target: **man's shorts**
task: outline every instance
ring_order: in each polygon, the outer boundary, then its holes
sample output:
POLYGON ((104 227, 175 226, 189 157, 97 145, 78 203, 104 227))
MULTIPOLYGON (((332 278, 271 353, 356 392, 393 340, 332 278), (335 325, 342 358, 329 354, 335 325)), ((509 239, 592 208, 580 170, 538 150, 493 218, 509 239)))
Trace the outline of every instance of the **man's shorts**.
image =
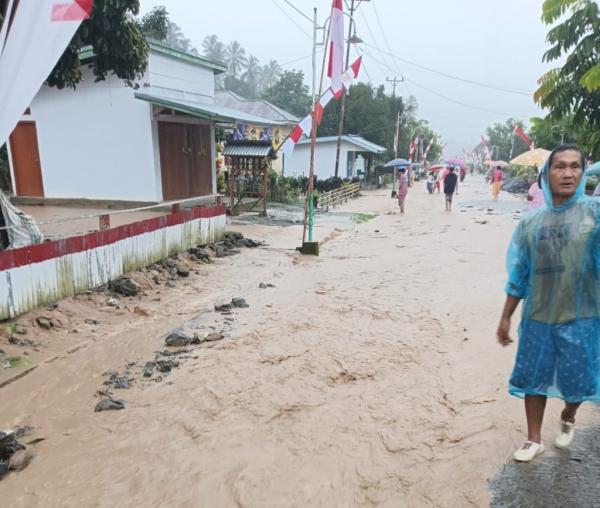
POLYGON ((600 400, 600 322, 596 319, 582 319, 562 324, 549 324, 528 320, 522 323, 516 361, 510 381, 509 393, 521 397, 528 395, 539 395, 562 398, 568 402, 575 403, 592 400, 600 400))
POLYGON ((453 193, 445 193, 445 198, 447 203, 452 203, 453 199, 453 193))

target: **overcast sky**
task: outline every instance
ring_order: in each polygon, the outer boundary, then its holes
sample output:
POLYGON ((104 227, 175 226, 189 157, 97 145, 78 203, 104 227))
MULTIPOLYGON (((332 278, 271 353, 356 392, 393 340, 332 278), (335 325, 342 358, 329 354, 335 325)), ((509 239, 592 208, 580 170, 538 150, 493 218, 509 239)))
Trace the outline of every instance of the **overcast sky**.
MULTIPOLYGON (((416 96, 421 114, 449 144, 447 154, 460 155, 462 148, 471 149, 489 124, 512 116, 525 121, 540 114, 532 99, 537 80, 549 67, 541 62, 546 46, 545 40, 547 29, 540 21, 542 0, 373 0, 361 2, 355 16, 358 35, 367 43, 356 48, 363 53, 366 71, 360 79, 377 85, 385 83, 386 77, 401 76, 407 79, 397 87, 397 93, 416 96), (403 59, 463 79, 521 92, 511 93, 457 81, 419 68, 385 54, 390 52, 403 59)), ((248 54, 255 54, 263 63, 274 58, 282 64, 301 58, 284 69, 302 69, 310 82, 311 64, 310 58, 312 25, 283 0, 222 0, 215 2, 180 0, 141 0, 143 14, 157 5, 166 5, 172 19, 200 51, 204 36, 215 33, 226 43, 234 39, 240 41, 248 54)), ((319 19, 322 23, 328 17, 331 0, 289 0, 301 11, 312 17, 313 7, 317 7, 319 19)))

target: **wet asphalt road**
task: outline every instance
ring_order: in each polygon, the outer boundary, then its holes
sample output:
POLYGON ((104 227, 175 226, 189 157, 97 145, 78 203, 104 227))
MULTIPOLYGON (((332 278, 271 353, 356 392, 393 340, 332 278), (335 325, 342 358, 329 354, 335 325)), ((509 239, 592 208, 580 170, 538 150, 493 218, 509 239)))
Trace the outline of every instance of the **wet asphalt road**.
POLYGON ((489 484, 493 494, 491 508, 593 508, 600 507, 600 425, 598 426, 578 429, 573 445, 569 451, 555 450, 551 442, 547 442, 544 454, 530 463, 521 464, 513 462, 507 464, 489 484))

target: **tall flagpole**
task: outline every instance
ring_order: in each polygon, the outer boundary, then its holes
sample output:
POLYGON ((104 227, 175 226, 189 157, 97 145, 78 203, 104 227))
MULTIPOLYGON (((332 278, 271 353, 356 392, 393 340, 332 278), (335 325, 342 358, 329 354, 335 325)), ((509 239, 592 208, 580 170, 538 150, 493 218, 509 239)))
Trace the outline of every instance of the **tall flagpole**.
MULTIPOLYGON (((317 96, 320 100, 322 93, 323 83, 328 52, 324 50, 321 73, 319 83, 319 90, 313 101, 312 111, 311 146, 310 154, 309 177, 307 188, 307 198, 305 204, 305 213, 302 240, 302 244, 305 245, 307 229, 309 230, 309 241, 312 241, 313 231, 314 175, 314 170, 317 128, 318 126, 316 111, 317 111, 317 96)), ((325 41, 329 40, 329 36, 331 27, 331 22, 333 18, 333 4, 329 20, 329 24, 327 28, 327 35, 325 41)))

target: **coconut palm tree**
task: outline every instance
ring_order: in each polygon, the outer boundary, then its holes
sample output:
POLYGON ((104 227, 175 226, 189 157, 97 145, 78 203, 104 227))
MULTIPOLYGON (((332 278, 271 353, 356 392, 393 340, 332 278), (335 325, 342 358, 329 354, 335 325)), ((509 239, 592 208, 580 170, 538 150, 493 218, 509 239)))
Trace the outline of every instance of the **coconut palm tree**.
POLYGON ((208 59, 212 61, 221 62, 226 61, 226 49, 224 43, 219 40, 215 34, 205 37, 205 38, 202 44, 203 50, 203 55, 208 59))
POLYGON ((262 69, 259 59, 252 54, 246 61, 244 68, 245 70, 241 77, 245 81, 249 83, 257 83, 259 75, 261 74, 262 69))
POLYGON ((278 80, 281 74, 282 70, 279 64, 276 60, 271 60, 270 62, 262 67, 262 73, 260 81, 261 87, 263 90, 268 88, 274 85, 278 80))
POLYGON ((227 47, 226 52, 227 61, 229 69, 229 74, 235 77, 246 67, 246 60, 245 50, 238 41, 231 41, 227 47))

